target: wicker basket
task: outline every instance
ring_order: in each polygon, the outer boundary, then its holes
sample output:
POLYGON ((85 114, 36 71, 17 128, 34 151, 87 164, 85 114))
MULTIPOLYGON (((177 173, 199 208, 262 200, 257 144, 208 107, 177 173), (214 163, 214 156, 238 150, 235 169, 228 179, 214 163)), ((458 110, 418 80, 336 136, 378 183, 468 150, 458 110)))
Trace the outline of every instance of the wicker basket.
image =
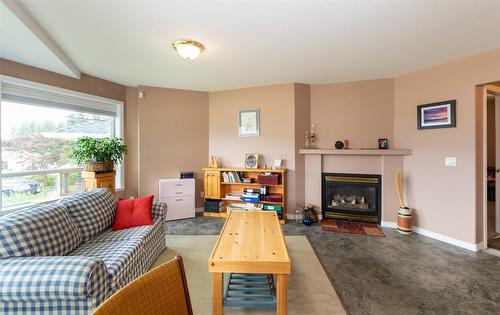
POLYGON ((102 162, 87 162, 85 165, 85 171, 94 172, 98 173, 101 172, 108 172, 113 170, 114 168, 114 163, 109 161, 106 161, 102 162))

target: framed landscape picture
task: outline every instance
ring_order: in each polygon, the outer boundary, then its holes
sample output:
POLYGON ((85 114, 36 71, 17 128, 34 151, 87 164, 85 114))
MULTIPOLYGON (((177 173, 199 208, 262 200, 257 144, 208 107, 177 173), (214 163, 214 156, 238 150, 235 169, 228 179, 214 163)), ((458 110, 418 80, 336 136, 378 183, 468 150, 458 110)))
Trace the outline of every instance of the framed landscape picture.
POLYGON ((438 103, 425 104, 417 106, 417 128, 420 130, 424 129, 447 128, 456 127, 456 100, 448 100, 450 101, 436 102, 438 103))
POLYGON ((260 132, 260 118, 259 109, 247 109, 243 110, 239 110, 238 121, 238 127, 239 137, 250 137, 259 136, 260 132))

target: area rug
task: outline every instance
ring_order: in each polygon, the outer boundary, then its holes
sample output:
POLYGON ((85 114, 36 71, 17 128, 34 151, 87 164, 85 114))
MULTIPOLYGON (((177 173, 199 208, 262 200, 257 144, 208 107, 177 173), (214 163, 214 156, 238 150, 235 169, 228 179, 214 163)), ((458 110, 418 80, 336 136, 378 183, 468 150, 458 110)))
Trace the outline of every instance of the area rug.
MULTIPOLYGON (((338 314, 346 314, 341 302, 336 293, 328 277, 314 251, 305 236, 286 236, 287 245, 292 264, 292 272, 289 277, 288 298, 288 314, 327 314, 331 315, 338 314)), ((212 296, 211 275, 208 271, 208 259, 218 236, 214 235, 167 235, 167 249, 156 261, 153 268, 177 255, 182 255, 185 266, 189 291, 193 308, 194 314, 207 315, 212 314, 212 296)), ((277 313, 272 309, 262 309, 232 308, 224 307, 224 314, 232 315, 249 314, 255 314, 264 315, 277 313)))
POLYGON ((323 219, 321 222, 321 226, 323 231, 331 231, 345 233, 365 235, 383 237, 385 237, 384 233, 380 229, 376 224, 366 223, 352 222, 330 219, 323 219))

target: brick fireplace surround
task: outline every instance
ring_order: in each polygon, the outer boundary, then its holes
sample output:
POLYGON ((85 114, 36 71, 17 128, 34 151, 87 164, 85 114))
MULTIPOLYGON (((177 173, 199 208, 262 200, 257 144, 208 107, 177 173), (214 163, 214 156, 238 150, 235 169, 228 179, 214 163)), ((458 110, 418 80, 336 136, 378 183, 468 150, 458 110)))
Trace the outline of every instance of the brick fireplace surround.
POLYGON ((403 159, 405 155, 411 155, 411 150, 405 149, 392 149, 388 150, 368 149, 364 149, 360 150, 356 149, 338 150, 320 149, 305 149, 298 152, 305 155, 305 200, 306 204, 312 204, 321 210, 322 177, 322 173, 340 173, 373 174, 382 175, 382 194, 381 217, 382 225, 392 225, 397 219, 397 212, 399 208, 399 202, 396 194, 395 177, 395 172, 399 169, 404 175, 404 166, 403 159))

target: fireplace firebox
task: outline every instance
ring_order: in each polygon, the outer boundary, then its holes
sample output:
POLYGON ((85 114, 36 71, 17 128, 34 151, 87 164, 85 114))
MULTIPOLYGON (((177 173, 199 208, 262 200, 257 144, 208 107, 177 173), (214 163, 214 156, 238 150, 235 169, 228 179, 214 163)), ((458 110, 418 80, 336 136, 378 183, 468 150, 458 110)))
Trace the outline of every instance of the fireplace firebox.
POLYGON ((381 214, 381 175, 363 174, 323 173, 322 173, 322 212, 323 218, 328 218, 367 222, 380 224, 381 214))

